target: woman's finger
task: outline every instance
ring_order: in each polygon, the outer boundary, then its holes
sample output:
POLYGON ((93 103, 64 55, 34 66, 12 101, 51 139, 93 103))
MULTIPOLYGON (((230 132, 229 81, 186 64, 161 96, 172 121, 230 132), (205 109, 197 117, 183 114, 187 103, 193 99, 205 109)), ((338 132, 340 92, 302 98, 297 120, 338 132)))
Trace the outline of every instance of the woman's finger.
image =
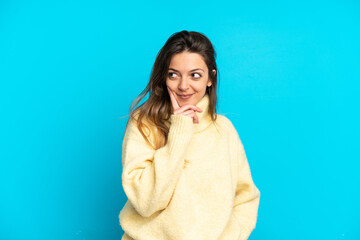
POLYGON ((181 115, 183 115, 193 118, 193 122, 195 123, 199 123, 199 121, 198 117, 194 111, 193 110, 189 110, 187 111, 182 113, 181 115))
POLYGON ((173 111, 176 112, 174 111, 180 108, 180 107, 172 91, 168 86, 167 88, 170 96, 171 104, 172 102, 173 111))
POLYGON ((188 116, 193 118, 193 123, 199 123, 199 121, 198 117, 194 111, 192 114, 191 112, 188 116))
POLYGON ((194 122, 195 123, 199 123, 199 121, 198 117, 194 111, 194 118, 193 116, 194 122))
POLYGON ((194 111, 192 110, 187 110, 187 111, 176 113, 173 114, 177 115, 188 115, 194 113, 194 111))
POLYGON ((195 123, 199 123, 198 117, 195 112, 196 111, 189 109, 191 110, 184 111, 186 112, 177 113, 174 115, 182 115, 187 116, 193 118, 193 122, 195 123))
POLYGON ((180 113, 185 111, 191 109, 198 112, 202 112, 202 108, 201 110, 199 107, 189 104, 181 107, 175 111, 174 110, 174 114, 176 111, 176 113, 180 113))

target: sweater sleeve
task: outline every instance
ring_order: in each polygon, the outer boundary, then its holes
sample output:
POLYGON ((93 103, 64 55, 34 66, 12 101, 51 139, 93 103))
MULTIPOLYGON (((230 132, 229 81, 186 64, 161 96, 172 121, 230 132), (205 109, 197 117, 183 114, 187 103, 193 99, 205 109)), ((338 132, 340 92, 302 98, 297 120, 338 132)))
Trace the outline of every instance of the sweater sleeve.
POLYGON ((139 214, 145 217, 149 217, 156 212, 165 209, 170 201, 179 178, 184 167, 184 159, 185 153, 193 133, 193 119, 187 116, 179 115, 171 115, 171 124, 169 128, 168 139, 166 145, 156 150, 146 142, 138 129, 135 121, 129 121, 125 134, 123 145, 122 161, 123 165, 122 182, 124 191, 132 205, 139 214))
POLYGON ((236 187, 236 193, 234 201, 233 212, 233 216, 237 220, 238 224, 238 229, 240 233, 238 240, 244 240, 248 239, 251 233, 256 226, 257 218, 260 196, 260 192, 253 182, 248 161, 245 153, 243 145, 240 139, 237 134, 237 145, 238 169, 238 179, 236 187))

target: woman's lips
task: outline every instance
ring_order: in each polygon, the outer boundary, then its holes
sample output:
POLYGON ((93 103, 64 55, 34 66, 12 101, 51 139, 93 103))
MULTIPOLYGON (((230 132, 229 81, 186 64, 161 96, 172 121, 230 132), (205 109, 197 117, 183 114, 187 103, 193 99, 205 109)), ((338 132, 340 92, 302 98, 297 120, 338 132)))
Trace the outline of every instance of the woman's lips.
POLYGON ((179 98, 184 99, 188 99, 194 94, 189 94, 187 95, 179 95, 178 94, 179 98))

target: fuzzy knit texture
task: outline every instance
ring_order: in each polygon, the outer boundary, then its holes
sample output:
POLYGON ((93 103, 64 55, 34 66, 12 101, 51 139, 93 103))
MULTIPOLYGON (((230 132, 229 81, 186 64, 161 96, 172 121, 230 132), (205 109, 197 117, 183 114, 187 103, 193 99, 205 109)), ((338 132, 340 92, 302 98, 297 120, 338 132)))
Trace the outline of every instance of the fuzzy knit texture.
MULTIPOLYGON (((247 240, 256 225, 260 196, 260 192, 253 182, 248 161, 242 143, 236 130, 230 120, 225 116, 218 114, 216 122, 212 122, 208 112, 209 104, 209 97, 207 93, 196 105, 204 111, 197 113, 199 120, 199 124, 194 123, 191 117, 180 115, 171 115, 170 120, 168 139, 166 145, 156 150, 148 144, 139 131, 134 121, 129 121, 125 133, 123 144, 122 163, 123 167, 122 178, 123 189, 128 199, 119 215, 119 222, 124 232, 121 240, 247 240)), ((154 127, 150 132, 155 133, 154 127)))

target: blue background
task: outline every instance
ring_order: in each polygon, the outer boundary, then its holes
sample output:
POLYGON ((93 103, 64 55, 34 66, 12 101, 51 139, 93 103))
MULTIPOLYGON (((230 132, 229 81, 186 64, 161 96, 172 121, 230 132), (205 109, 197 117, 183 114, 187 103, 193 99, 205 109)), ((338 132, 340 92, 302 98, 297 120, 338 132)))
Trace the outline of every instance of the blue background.
POLYGON ((275 239, 279 240, 312 239, 360 239, 359 143, 360 19, 360 1, 252 1, 248 3, 236 1, 137 1, 133 3, 120 1, 0 1, 0 130, 1 134, 0 155, 0 240, 41 239, 121 239, 123 232, 118 222, 118 215, 127 199, 121 184, 121 145, 129 107, 132 101, 147 84, 156 54, 171 34, 184 29, 203 32, 211 39, 218 54, 217 62, 220 81, 218 113, 227 115, 237 129, 246 151, 254 181, 261 193, 258 222, 250 240, 275 239))

